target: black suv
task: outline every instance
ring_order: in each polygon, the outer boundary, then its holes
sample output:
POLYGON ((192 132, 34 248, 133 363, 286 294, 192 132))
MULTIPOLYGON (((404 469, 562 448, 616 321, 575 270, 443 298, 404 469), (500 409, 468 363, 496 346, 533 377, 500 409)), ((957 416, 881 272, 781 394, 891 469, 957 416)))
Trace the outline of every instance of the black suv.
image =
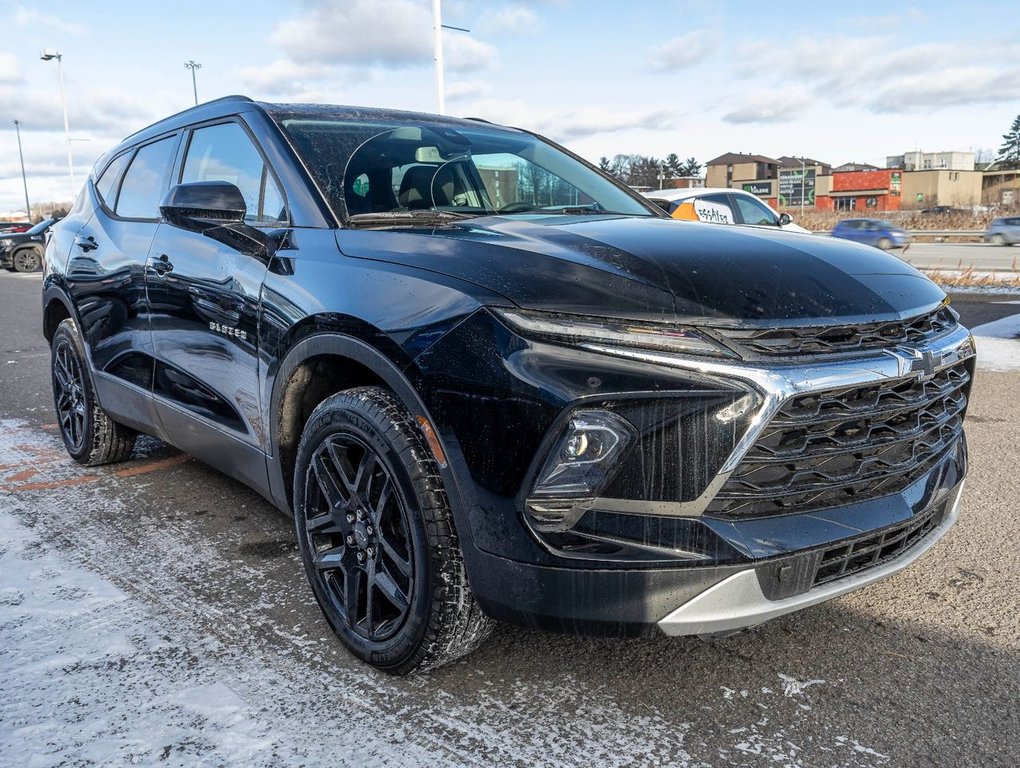
POLYGON ((400 675, 457 658, 482 642, 493 618, 572 633, 706 635, 725 633, 822 601, 895 573, 927 551, 956 520, 967 460, 962 423, 973 373, 973 343, 939 288, 911 267, 875 249, 811 236, 675 221, 588 163, 534 134, 481 121, 347 107, 266 104, 233 96, 179 113, 129 137, 99 162, 70 214, 54 228, 46 257, 44 332, 52 347, 52 381, 63 440, 75 460, 91 465, 127 458, 137 432, 152 433, 249 485, 293 517, 307 574, 327 620, 351 652, 377 667, 400 675))
POLYGON ((0 266, 11 271, 24 272, 35 272, 41 267, 45 243, 46 233, 58 219, 53 217, 42 221, 21 233, 12 233, 0 235, 0 266))

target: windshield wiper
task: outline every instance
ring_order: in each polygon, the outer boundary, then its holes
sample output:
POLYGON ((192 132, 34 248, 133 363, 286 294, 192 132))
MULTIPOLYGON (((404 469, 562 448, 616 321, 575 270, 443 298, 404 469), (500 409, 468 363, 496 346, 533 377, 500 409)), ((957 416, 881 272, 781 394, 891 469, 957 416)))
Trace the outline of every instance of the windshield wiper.
POLYGON ((515 210, 509 213, 544 214, 547 215, 627 215, 603 209, 598 203, 594 203, 588 205, 531 207, 520 210, 515 210))
POLYGON ((422 210, 376 212, 351 215, 348 220, 350 226, 357 228, 362 227, 387 226, 440 226, 452 224, 457 221, 478 216, 489 215, 485 213, 468 213, 421 209, 422 210))

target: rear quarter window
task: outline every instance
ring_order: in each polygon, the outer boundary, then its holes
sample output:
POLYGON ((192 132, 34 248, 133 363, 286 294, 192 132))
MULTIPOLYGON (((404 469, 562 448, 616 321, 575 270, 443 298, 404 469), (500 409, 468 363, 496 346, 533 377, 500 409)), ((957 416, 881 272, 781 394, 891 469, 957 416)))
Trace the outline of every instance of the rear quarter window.
POLYGON ((110 209, 115 207, 117 186, 123 171, 127 164, 131 154, 130 152, 125 152, 118 156, 109 164, 95 183, 95 189, 101 201, 110 209))

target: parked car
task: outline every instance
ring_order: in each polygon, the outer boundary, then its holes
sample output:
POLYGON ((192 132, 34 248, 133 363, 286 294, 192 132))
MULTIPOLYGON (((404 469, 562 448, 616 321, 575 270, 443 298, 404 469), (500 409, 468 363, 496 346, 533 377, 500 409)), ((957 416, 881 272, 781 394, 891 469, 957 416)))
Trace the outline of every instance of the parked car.
POLYGON ((25 272, 34 272, 40 269, 43 258, 46 233, 58 219, 52 218, 43 220, 23 233, 0 236, 0 266, 12 271, 25 272))
POLYGON ((473 120, 363 108, 267 104, 229 96, 167 118, 125 139, 96 164, 72 213, 53 227, 46 254, 43 305, 57 419, 68 454, 88 466, 126 459, 139 432, 155 435, 256 489, 293 519, 311 589, 336 635, 356 656, 386 672, 402 674, 443 664, 478 646, 495 618, 568 633, 703 635, 731 632, 832 598, 903 570, 930 548, 956 521, 967 463, 963 423, 975 361, 971 339, 936 284, 897 258, 852 243, 669 220, 660 209, 561 147, 530 133, 473 120))
POLYGON ((996 245, 1012 245, 1020 242, 1020 216, 1012 217, 1000 217, 993 220, 990 224, 984 236, 986 241, 996 245))
POLYGON ((32 227, 31 222, 26 221, 24 222, 0 222, 0 234, 17 233, 21 233, 26 231, 32 227))
POLYGON ((688 189, 656 190, 642 193, 674 218, 722 224, 739 224, 775 228, 809 235, 810 231, 794 223, 788 213, 779 214, 756 196, 742 190, 718 188, 692 188, 688 189))
POLYGON ((873 246, 883 250, 909 247, 911 240, 909 233, 887 221, 877 219, 859 218, 857 219, 846 219, 838 222, 831 232, 832 237, 846 239, 873 246))

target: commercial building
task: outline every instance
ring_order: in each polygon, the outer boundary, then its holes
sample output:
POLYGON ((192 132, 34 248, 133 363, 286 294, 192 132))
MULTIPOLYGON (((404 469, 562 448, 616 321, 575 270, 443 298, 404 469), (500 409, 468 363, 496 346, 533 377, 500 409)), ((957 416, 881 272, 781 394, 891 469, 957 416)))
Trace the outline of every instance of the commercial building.
POLYGON ((936 170, 975 171, 975 155, 971 152, 950 151, 936 152, 911 151, 901 155, 887 156, 886 161, 886 168, 899 168, 907 171, 936 170))
POLYGON ((904 172, 902 188, 902 208, 906 210, 923 209, 938 206, 946 206, 956 208, 970 208, 981 204, 983 175, 981 171, 969 170, 915 170, 904 172))
POLYGON ((880 169, 834 173, 831 177, 831 188, 827 197, 818 196, 816 207, 823 210, 858 211, 865 215, 871 212, 900 210, 902 197, 903 172, 895 169, 880 169))

